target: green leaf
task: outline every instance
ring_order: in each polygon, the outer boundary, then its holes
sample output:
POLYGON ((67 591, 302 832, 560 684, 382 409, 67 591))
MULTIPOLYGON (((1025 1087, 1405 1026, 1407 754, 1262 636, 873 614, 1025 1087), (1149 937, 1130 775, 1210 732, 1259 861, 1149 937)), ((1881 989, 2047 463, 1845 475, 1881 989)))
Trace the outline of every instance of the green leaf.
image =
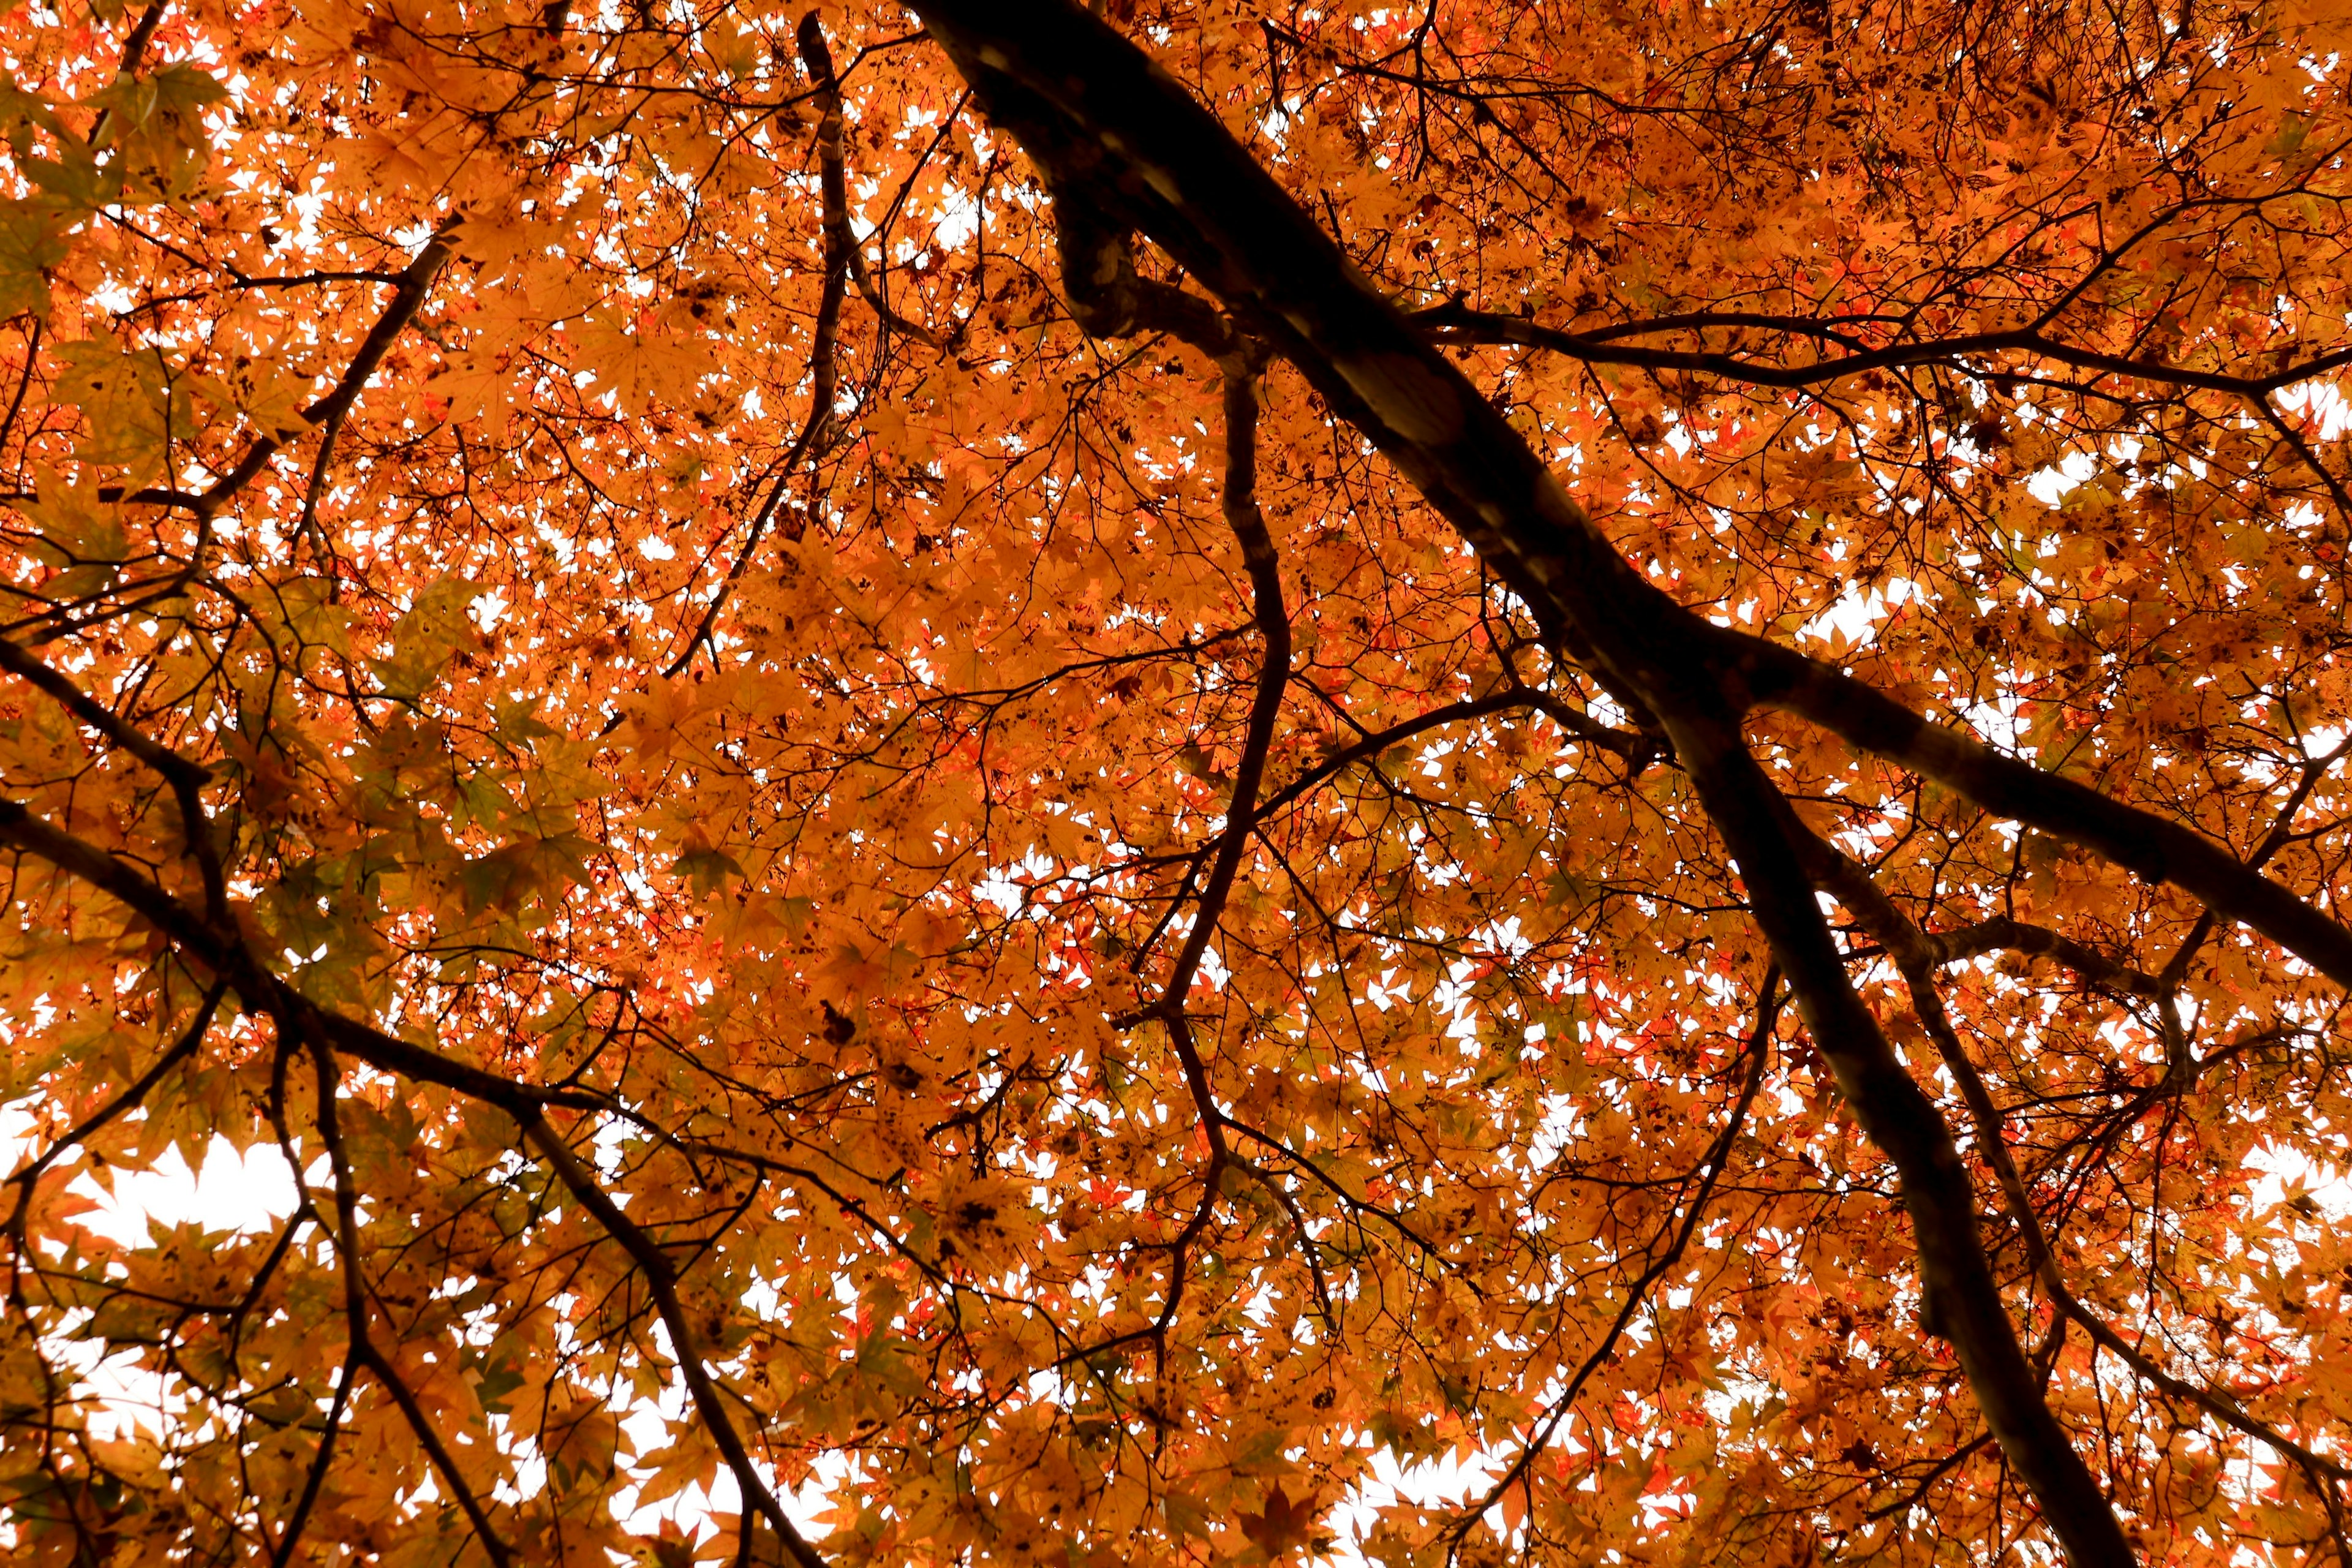
POLYGON ((440 578, 415 595, 410 609, 392 629, 390 657, 370 662, 385 695, 404 701, 414 701, 434 684, 466 633, 466 606, 475 595, 472 585, 457 578, 440 578))
POLYGON ((60 159, 21 158, 18 168, 27 180, 77 213, 91 213, 108 205, 120 191, 119 181, 110 179, 86 144, 75 140, 60 139, 60 159))
POLYGON ((54 204, 27 200, 0 204, 0 318, 13 317, 29 311, 47 321, 50 300, 47 271, 69 255, 68 223, 54 204))
POLYGON ((58 384, 55 396, 82 408, 88 427, 78 452, 86 462, 128 467, 137 472, 161 471, 172 445, 194 434, 194 403, 186 389, 173 384, 161 352, 151 348, 126 353, 107 338, 94 338, 58 345, 55 353, 66 368, 58 384))

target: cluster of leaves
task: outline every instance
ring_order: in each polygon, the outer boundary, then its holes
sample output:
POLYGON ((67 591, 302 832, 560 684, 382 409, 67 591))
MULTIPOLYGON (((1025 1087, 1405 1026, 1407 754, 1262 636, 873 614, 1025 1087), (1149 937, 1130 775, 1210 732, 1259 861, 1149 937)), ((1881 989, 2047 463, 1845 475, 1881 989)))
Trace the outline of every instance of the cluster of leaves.
POLYGON ((2341 887, 2352 850, 2352 473, 2338 439, 2352 356, 2352 20, 2326 0, 1596 0, 826 3, 159 0, 0 16, 0 1084, 6 1309, 0 1315, 0 1545, 31 1563, 1264 1563, 1353 1546, 1381 1563, 2048 1559, 2352 1563, 2352 1265, 2341 887), (1241 181, 1153 184, 1154 99, 1027 66, 1047 37, 1122 69, 1124 35, 1203 116, 1177 140, 1234 161, 1339 248, 1265 283, 1241 181), (1847 724, 1754 661, 1693 668, 1714 635, 1755 634, 1935 722, 1847 724), (284 1174, 285 1198, 155 1228, 101 1222, 231 1152, 284 1174), (1520 442, 1581 503, 1522 530, 1473 491, 1472 438, 1520 442), (1267 301, 1387 300, 1360 344, 1267 301), (1554 570, 1583 539, 1613 549, 1624 578, 1554 570), (1970 733, 2033 767, 2013 786, 1962 745, 1970 733), (2101 1500, 2084 1515, 2042 1426, 2101 1500))

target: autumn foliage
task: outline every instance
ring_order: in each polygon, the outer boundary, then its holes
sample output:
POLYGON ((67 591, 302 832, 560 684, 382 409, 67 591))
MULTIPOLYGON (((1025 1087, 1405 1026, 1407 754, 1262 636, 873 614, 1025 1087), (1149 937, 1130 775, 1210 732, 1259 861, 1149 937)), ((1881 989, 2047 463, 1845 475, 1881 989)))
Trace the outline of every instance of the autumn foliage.
POLYGON ((2352 11, 2324 0, 842 0, 54 2, 0 17, 0 1549, 28 1565, 1257 1563, 2352 1563, 2352 941, 2337 902, 2352 852, 2352 11), (241 1156, 272 1200, 136 1224, 194 1170, 241 1156))

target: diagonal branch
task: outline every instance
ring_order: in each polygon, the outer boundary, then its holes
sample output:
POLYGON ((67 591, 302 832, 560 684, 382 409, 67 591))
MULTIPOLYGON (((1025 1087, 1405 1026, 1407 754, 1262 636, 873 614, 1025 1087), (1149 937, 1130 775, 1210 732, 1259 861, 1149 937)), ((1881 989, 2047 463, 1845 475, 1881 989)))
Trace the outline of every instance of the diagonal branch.
POLYGON ((2130 805, 1996 749, 1959 731, 1936 724, 1842 671, 1759 638, 1724 633, 1700 620, 1696 634, 1711 639, 1710 670, 1743 687, 1753 700, 1795 711, 1850 742, 1951 788, 1988 810, 2087 848, 2152 882, 2173 882, 2200 899, 2220 914, 2242 922, 2302 958, 2342 986, 2352 987, 2352 931, 2199 832, 2130 805))
MULTIPOLYGON (((336 428, 361 395, 394 342, 423 306, 436 275, 455 251, 454 224, 447 224, 435 234, 394 280, 394 293, 364 338, 333 390, 300 412, 309 426, 336 428)), ((206 521, 265 469, 271 458, 286 445, 289 437, 273 433, 257 438, 236 465, 204 491, 193 493, 168 487, 143 489, 118 498, 101 490, 101 498, 183 508, 206 521)))
POLYGON ((1895 1164, 1918 1250, 1925 1327, 1952 1342, 1992 1434, 2077 1567, 2130 1564, 2135 1559, 2115 1514, 2042 1396, 2041 1380, 2022 1350, 1979 1236, 1974 1189, 1945 1118, 1907 1070, 1847 978, 1804 868, 1793 815, 1750 753, 1727 727, 1666 709, 1661 715, 1709 815, 1738 863, 1756 918, 1785 968, 1815 1043, 1867 1133, 1895 1164))
POLYGON ((575 1088, 541 1088, 485 1071, 317 1005, 268 969, 242 942, 226 937, 137 868, 55 826, 17 802, 0 798, 0 845, 10 846, 107 893, 145 921, 193 962, 228 983, 250 1010, 268 1012, 290 1021, 302 1033, 380 1070, 437 1085, 485 1101, 520 1117, 551 1107, 600 1111, 609 1108, 604 1097, 575 1088))
POLYGON ((1258 408, 1254 375, 1237 372, 1225 376, 1223 397, 1226 447, 1223 509, 1241 544, 1254 595, 1254 618, 1265 647, 1254 702, 1217 849, 1199 897, 1194 922, 1171 967, 1160 998, 1146 1016, 1181 1015, 1182 1004, 1211 942, 1244 858, 1289 673, 1291 636, 1276 554, 1255 497, 1255 434, 1258 408))
POLYGON ((543 1158, 563 1185, 629 1257, 644 1279, 667 1333, 688 1396, 741 1490, 747 1511, 765 1516, 795 1563, 802 1568, 827 1568, 825 1560, 808 1543, 757 1468, 702 1358, 693 1330, 677 1294, 677 1271, 660 1244, 628 1218, 545 1119, 534 1113, 521 1121, 524 1139, 543 1158))
POLYGON ((2352 1471, 2248 1415, 2231 1395, 2197 1386, 2168 1373, 2080 1300, 2069 1288, 2023 1178, 2008 1147, 2002 1116, 1976 1065, 1964 1049, 1934 982, 1934 968, 1946 960, 1943 943, 1909 921, 1858 865, 1793 820, 1790 828, 1817 879, 1885 946, 1905 980, 1916 1012, 1969 1109, 1979 1151, 1992 1170, 2035 1276, 2058 1309, 2148 1383, 2254 1439, 2268 1445, 2302 1468, 2315 1481, 2352 1479, 2352 1471))
POLYGON ((125 45, 119 70, 125 77, 135 74, 142 61, 145 51, 169 5, 169 0, 151 0, 138 18, 125 45))
MULTIPOLYGON (((1977 1237, 1974 1195, 1948 1130, 1853 993, 1777 810, 1786 809, 1738 733, 1738 717, 1756 699, 1726 657, 1748 644, 1685 610, 1624 562, 1502 416, 1353 269, 1332 240, 1174 79, 1105 24, 1063 0, 917 0, 917 8, 995 122, 1019 138, 1053 185, 1058 212, 1145 230, 1255 332, 1289 357, 1339 416, 1370 438, 1533 609, 1549 637, 1659 720, 1746 880, 1756 914, 1843 1093, 1897 1169, 1920 1248, 1922 1284, 1939 1331, 1952 1340, 1993 1431, 2079 1568, 2133 1561, 2117 1520, 2042 1397, 1977 1237)), ((2352 978, 2352 935, 2266 882, 2287 905, 2332 931, 2352 978)), ((1916 731, 1921 721, 1872 693, 1916 731)), ((1781 653, 1805 673, 1812 661, 1781 653)), ((1798 688, 1783 665, 1778 685, 1798 688)))
POLYGON ((1339 416, 1369 437, 1482 555, 1557 643, 1632 705, 1655 701, 1664 687, 1715 693, 1736 714, 1763 703, 1786 708, 1993 811, 2085 847, 2152 880, 2172 881, 2352 987, 2352 931, 2193 831, 2003 753, 1970 734, 1934 723, 1829 665, 1695 615, 1628 564, 1478 389, 1361 277, 1330 237, 1182 87, 1113 29, 1066 0, 924 0, 917 7, 994 121, 1017 135, 1055 191, 1058 211, 1094 230, 1142 229, 1234 313, 1242 327, 1291 358, 1339 416))
POLYGON ((121 1114, 142 1104, 146 1097, 171 1069, 195 1053, 209 1032, 227 986, 217 981, 203 998, 195 1015, 180 1037, 135 1080, 105 1105, 53 1142, 50 1148, 6 1179, 20 1189, 12 1216, 0 1226, 0 1232, 16 1239, 22 1251, 23 1226, 36 1182, 64 1152, 79 1145, 121 1114))

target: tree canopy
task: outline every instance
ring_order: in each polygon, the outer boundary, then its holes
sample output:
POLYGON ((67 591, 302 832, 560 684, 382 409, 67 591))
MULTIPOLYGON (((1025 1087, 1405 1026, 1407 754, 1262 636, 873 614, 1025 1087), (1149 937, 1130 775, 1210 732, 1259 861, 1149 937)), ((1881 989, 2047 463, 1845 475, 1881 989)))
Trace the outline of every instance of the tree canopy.
POLYGON ((34 1564, 1263 1564, 1332 1556, 1400 1568, 1611 1563, 2352 1563, 2352 938, 2338 901, 2352 848, 2350 12, 2326 0, 254 0, 53 1, 0 16, 0 1547, 34 1564), (138 1225, 144 1194, 225 1158, 280 1173, 284 1199, 138 1225))

